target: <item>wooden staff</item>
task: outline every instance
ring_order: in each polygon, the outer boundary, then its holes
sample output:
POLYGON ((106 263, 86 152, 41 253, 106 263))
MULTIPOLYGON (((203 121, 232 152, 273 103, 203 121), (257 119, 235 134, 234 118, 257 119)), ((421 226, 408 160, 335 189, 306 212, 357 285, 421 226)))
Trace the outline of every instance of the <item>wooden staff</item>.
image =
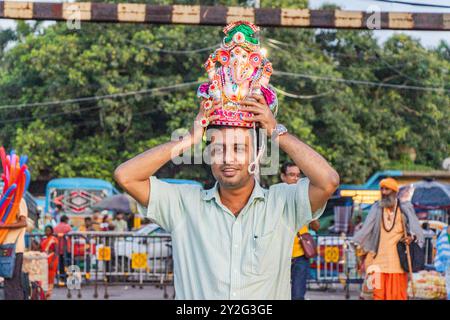
MULTIPOLYGON (((405 242, 407 257, 407 258, 409 273, 411 281, 412 297, 415 298, 415 288, 413 276, 411 255, 410 252, 410 248, 409 244, 405 242)), ((405 239, 407 238, 407 234, 406 225, 402 217, 402 213, 400 211, 400 216, 402 219, 403 229, 404 233, 404 237, 405 239)))

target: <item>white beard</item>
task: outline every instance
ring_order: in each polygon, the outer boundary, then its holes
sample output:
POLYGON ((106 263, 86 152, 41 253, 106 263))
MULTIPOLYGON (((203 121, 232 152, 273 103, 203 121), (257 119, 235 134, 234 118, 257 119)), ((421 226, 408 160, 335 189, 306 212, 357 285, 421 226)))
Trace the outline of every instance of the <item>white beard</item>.
POLYGON ((383 208, 391 208, 395 206, 396 201, 396 197, 394 194, 393 196, 385 197, 387 198, 382 198, 380 201, 380 206, 383 208))

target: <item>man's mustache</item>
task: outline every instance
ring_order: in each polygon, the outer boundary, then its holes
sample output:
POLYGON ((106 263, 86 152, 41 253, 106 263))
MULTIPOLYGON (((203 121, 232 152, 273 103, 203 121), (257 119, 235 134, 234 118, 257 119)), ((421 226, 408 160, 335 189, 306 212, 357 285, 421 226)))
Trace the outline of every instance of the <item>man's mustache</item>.
POLYGON ((388 195, 382 195, 381 198, 381 202, 380 202, 383 207, 387 206, 391 206, 395 205, 396 200, 396 196, 395 194, 392 194, 388 195))

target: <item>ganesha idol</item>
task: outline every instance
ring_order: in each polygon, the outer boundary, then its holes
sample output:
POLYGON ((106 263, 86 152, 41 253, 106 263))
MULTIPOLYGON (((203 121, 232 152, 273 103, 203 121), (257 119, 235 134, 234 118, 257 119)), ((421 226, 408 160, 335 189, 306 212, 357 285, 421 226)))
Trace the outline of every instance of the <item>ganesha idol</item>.
MULTIPOLYGON (((209 82, 201 84, 196 95, 203 99, 203 105, 206 110, 211 109, 216 103, 220 106, 211 114, 219 115, 219 119, 213 121, 209 124, 243 127, 254 127, 253 122, 244 121, 242 117, 250 117, 254 115, 241 109, 239 102, 246 99, 255 94, 263 95, 272 112, 276 113, 278 103, 275 92, 269 84, 270 77, 272 73, 272 66, 261 50, 259 41, 255 34, 260 30, 257 26, 245 21, 239 21, 228 24, 223 30, 225 35, 221 47, 210 55, 204 66, 208 74, 209 82)), ((203 127, 209 125, 204 119, 203 127)))

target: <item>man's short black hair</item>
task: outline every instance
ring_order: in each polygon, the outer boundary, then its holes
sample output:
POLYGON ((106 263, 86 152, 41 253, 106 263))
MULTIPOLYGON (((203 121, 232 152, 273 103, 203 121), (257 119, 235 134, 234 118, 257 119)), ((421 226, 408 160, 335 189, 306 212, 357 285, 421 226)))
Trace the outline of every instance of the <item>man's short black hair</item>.
POLYGON ((92 221, 92 218, 90 217, 85 217, 84 220, 85 222, 92 221))
POLYGON ((287 168, 292 166, 296 166, 296 164, 290 161, 286 161, 286 163, 285 161, 281 167, 281 173, 286 174, 287 170, 287 168))
POLYGON ((66 223, 70 220, 69 219, 67 215, 63 215, 62 217, 61 215, 60 221, 66 223))

